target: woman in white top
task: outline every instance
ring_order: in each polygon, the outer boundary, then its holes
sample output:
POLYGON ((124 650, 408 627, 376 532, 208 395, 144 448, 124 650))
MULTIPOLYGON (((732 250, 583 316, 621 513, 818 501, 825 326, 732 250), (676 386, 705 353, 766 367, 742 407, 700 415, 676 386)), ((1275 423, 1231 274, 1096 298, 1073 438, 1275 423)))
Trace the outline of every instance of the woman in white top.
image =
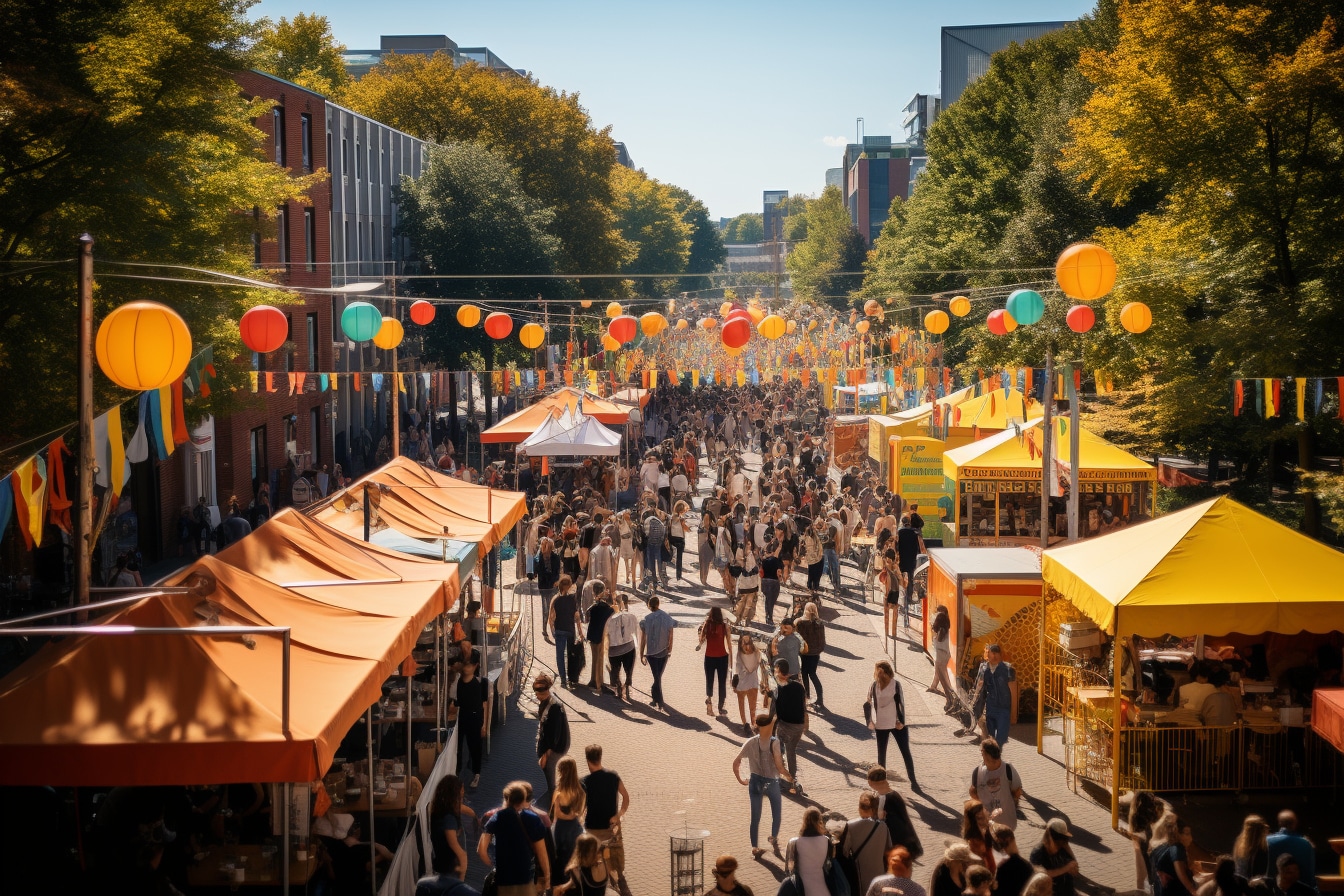
POLYGON ((888 741, 893 735, 902 754, 911 790, 919 790, 909 745, 909 732, 905 722, 905 708, 901 684, 895 677, 894 670, 889 660, 883 660, 875 663, 873 681, 868 697, 870 712, 868 727, 876 732, 878 747, 878 764, 885 767, 888 741))
POLYGON ((740 718, 749 735, 753 731, 752 722, 756 714, 757 695, 760 685, 760 666, 762 654, 751 635, 743 632, 739 637, 737 649, 734 656, 734 690, 738 699, 740 718))
POLYGON ((813 894, 826 894, 830 892, 825 876, 824 865, 830 855, 831 841, 825 830, 820 809, 813 806, 805 810, 799 835, 789 841, 786 854, 785 872, 796 873, 801 880, 803 892, 813 894))
POLYGON ((618 554, 622 566, 625 570, 625 582, 628 587, 632 587, 635 582, 639 581, 639 568, 641 564, 641 558, 633 549, 633 525, 631 521, 629 510, 619 512, 617 519, 617 526, 620 538, 620 544, 618 554))
POLYGON ((689 513, 689 507, 686 501, 678 500, 672 510, 669 520, 669 546, 676 551, 676 578, 683 581, 683 559, 686 543, 686 536, 689 526, 687 518, 689 513))
POLYGON ((604 629, 604 637, 607 642, 607 655, 610 668, 611 681, 621 699, 628 702, 636 652, 636 639, 638 635, 638 622, 635 616, 629 612, 627 598, 623 595, 616 595, 614 605, 617 610, 608 620, 604 629), (620 669, 625 669, 624 691, 620 677, 620 669))

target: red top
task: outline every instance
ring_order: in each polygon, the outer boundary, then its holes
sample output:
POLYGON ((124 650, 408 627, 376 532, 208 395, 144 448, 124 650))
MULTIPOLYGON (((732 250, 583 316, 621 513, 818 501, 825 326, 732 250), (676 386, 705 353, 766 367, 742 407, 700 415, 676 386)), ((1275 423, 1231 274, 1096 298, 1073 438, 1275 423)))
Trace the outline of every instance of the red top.
POLYGON ((706 647, 705 656, 714 658, 723 657, 728 655, 727 649, 725 645, 727 624, 716 624, 707 622, 705 626, 706 647))

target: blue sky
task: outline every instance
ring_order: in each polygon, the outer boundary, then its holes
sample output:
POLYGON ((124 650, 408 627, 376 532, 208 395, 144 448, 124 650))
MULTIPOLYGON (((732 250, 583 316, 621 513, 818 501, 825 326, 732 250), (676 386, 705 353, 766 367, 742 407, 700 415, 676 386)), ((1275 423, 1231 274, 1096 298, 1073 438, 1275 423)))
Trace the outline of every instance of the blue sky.
POLYGON ((277 18, 310 11, 328 16, 336 38, 350 48, 377 48, 381 34, 446 34, 460 46, 487 46, 513 67, 529 70, 544 84, 578 94, 597 126, 611 125, 613 139, 625 141, 635 162, 651 176, 681 186, 704 200, 714 218, 760 210, 763 189, 786 189, 793 193, 820 193, 826 168, 839 166, 844 143, 854 140, 857 116, 865 119, 865 133, 901 135, 901 110, 912 94, 939 90, 939 35, 941 26, 1074 19, 1093 8, 1087 0, 1019 0, 1009 4, 976 0, 913 3, 906 0, 853 0, 847 3, 741 0, 650 3, 609 0, 436 0, 261 0, 252 13, 277 18))

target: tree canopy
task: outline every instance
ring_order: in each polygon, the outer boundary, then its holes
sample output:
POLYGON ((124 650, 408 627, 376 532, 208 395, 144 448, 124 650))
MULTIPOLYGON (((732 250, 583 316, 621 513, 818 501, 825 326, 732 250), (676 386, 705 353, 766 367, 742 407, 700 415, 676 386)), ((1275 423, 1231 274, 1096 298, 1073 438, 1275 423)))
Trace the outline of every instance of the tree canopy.
POLYGON ((341 54, 346 47, 336 41, 325 16, 300 12, 291 20, 282 17, 276 22, 264 18, 257 22, 257 37, 251 52, 251 60, 253 67, 339 101, 351 80, 345 69, 341 54))
POLYGON ((722 232, 723 242, 727 244, 752 244, 764 241, 763 217, 762 213, 743 213, 730 219, 726 222, 722 232))
POLYGON ((839 308, 849 304, 849 294, 858 289, 863 279, 862 271, 866 260, 867 248, 863 237, 853 224, 838 187, 828 186, 819 197, 806 205, 805 218, 806 238, 795 245, 785 261, 796 293, 801 298, 814 301, 825 301, 839 308))

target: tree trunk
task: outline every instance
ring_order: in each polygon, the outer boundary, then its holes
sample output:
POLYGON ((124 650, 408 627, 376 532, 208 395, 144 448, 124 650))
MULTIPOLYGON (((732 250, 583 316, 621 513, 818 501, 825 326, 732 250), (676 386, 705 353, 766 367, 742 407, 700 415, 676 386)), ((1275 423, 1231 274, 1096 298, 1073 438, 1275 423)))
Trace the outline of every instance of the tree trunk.
MULTIPOLYGON (((1314 492, 1305 492, 1303 496, 1304 500, 1302 526, 1303 533, 1314 538, 1319 538, 1321 534, 1321 519, 1319 503, 1314 492)), ((1314 455, 1314 432, 1310 426, 1304 423, 1298 426, 1298 468, 1303 471, 1310 471, 1313 465, 1314 455)))

